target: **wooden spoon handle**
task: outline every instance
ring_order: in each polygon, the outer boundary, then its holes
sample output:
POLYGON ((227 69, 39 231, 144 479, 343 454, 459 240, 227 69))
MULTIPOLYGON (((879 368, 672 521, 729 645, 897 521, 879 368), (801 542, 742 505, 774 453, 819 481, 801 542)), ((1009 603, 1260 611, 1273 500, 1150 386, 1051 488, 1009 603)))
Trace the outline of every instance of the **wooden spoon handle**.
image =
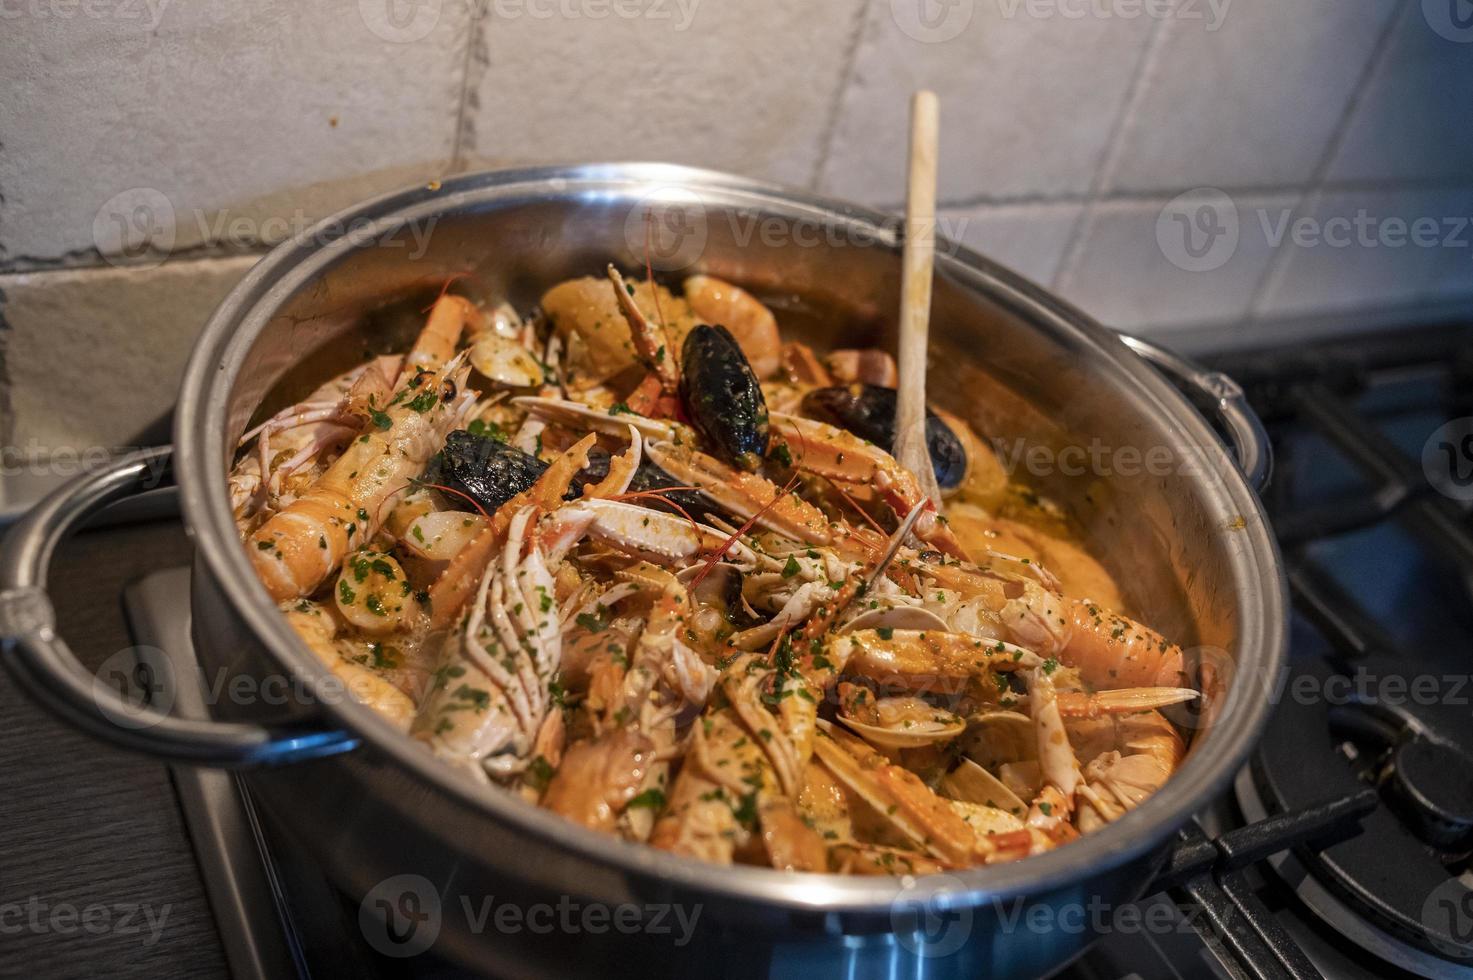
POLYGON ((912 99, 906 217, 904 233, 900 323, 895 457, 916 475, 922 491, 940 508, 940 494, 929 456, 925 432, 927 351, 933 275, 939 110, 935 93, 922 89, 912 99))

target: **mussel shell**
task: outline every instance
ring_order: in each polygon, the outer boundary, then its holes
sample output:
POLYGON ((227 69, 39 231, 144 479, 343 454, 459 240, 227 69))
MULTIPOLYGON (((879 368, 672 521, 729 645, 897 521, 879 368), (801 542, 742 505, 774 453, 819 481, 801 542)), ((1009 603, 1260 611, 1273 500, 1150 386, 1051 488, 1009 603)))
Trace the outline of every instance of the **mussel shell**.
MULTIPOLYGON (((891 452, 894 448, 897 395, 895 389, 859 383, 815 389, 805 396, 802 405, 806 415, 841 427, 891 452)), ((945 490, 959 486, 966 474, 967 460, 965 449, 959 437, 937 415, 927 410, 927 443, 937 483, 945 490)))
POLYGON ((716 456, 743 469, 756 470, 767 451, 769 442, 768 411, 758 379, 734 337, 724 327, 701 324, 694 328, 685 338, 681 364, 680 397, 690 420, 705 439, 716 456))
POLYGON ((689 490, 669 490, 668 488, 684 485, 646 458, 641 461, 630 483, 629 492, 646 492, 654 490, 663 490, 656 498, 647 498, 640 502, 645 505, 675 513, 682 511, 698 521, 713 515, 725 517, 725 512, 714 506, 701 492, 689 490))
MULTIPOLYGON (((432 458, 422 477, 426 483, 442 486, 469 496, 489 514, 497 510, 514 496, 530 488, 549 466, 542 460, 489 435, 457 430, 450 433, 441 452, 432 458)), ((598 481, 608 474, 609 454, 597 446, 590 449, 588 466, 574 477, 564 499, 577 499, 585 483, 598 481)), ((445 504, 454 509, 464 509, 466 500, 452 493, 445 495, 445 504)))
MULTIPOLYGON (((714 509, 705 496, 696 491, 667 489, 683 485, 647 458, 643 458, 629 484, 628 493, 643 493, 655 490, 665 491, 658 496, 642 499, 639 504, 672 513, 687 512, 692 518, 701 519, 712 514, 725 516, 722 511, 714 509)), ((584 483, 599 483, 609 474, 611 460, 610 453, 598 446, 593 446, 588 453, 589 464, 574 477, 574 485, 580 492, 584 483)))
MULTIPOLYGON (((517 494, 529 488, 548 466, 544 462, 490 436, 457 429, 448 435, 443 449, 431 461, 424 474, 424 481, 464 493, 489 512, 493 512, 517 494)), ((464 507, 464 501, 451 495, 448 502, 464 507)))
MULTIPOLYGON (((548 467, 547 463, 489 435, 456 430, 448 436, 443 450, 432 459, 422 477, 424 482, 449 488, 469 496, 488 513, 493 513, 514 496, 530 487, 548 467)), ((696 519, 723 512, 714 509, 703 495, 693 491, 674 490, 643 501, 646 505, 676 513, 681 509, 696 519)), ((602 481, 610 473, 610 453, 594 445, 588 452, 588 464, 574 476, 563 499, 574 500, 581 496, 584 485, 602 481)), ((644 492, 680 486, 679 482, 648 460, 643 460, 629 486, 629 492, 644 492)), ((465 509, 465 500, 453 493, 443 495, 443 503, 453 509, 465 509)))

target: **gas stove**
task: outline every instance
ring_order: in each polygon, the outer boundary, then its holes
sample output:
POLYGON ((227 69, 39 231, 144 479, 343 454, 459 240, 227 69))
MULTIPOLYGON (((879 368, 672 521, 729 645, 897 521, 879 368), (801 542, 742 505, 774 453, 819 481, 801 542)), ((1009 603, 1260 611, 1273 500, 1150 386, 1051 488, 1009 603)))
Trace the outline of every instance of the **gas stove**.
MULTIPOLYGON (((1227 795, 1182 829, 1159 879, 1128 916, 1115 909, 1099 942, 1058 976, 1085 978, 1473 977, 1473 486, 1473 329, 1441 328, 1306 348, 1271 349, 1208 359, 1242 383, 1275 439, 1276 472, 1265 501, 1286 559, 1294 608, 1290 663, 1273 687, 1276 706, 1261 743, 1227 795)), ((247 789, 231 774, 180 768, 174 777, 232 974, 237 978, 460 976, 432 955, 393 960, 376 952, 359 928, 359 908, 331 887, 310 856, 257 812, 247 789)), ((165 650, 179 668, 191 668, 187 616, 178 600, 189 572, 175 568, 137 582, 125 596, 137 643, 165 650)), ((779 962, 766 965, 772 976, 801 975, 807 967, 779 962)), ((204 711, 203 702, 180 697, 175 710, 204 711)))

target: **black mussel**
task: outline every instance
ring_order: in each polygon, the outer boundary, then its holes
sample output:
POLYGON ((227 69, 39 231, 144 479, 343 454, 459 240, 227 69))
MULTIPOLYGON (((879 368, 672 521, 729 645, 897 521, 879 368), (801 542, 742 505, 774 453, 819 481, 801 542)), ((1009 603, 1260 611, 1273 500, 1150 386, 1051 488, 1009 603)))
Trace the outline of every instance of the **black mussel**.
POLYGON ((457 429, 450 433, 441 452, 432 458, 423 476, 425 482, 450 489, 445 503, 460 510, 467 502, 457 494, 465 494, 491 514, 514 496, 530 487, 548 466, 541 460, 491 436, 457 429))
POLYGON ((769 419, 764 397, 755 374, 737 342, 725 327, 702 324, 694 328, 685 339, 681 364, 680 395, 689 418, 714 451, 715 455, 743 469, 756 470, 767 452, 769 441, 769 419))
MULTIPOLYGON (((680 485, 676 480, 648 459, 642 459, 629 484, 628 492, 637 493, 659 490, 664 491, 656 498, 646 498, 643 505, 659 507, 660 498, 669 501, 696 517, 709 513, 715 513, 702 495, 694 491, 666 489, 680 485)), ((588 464, 574 476, 567 499, 574 499, 582 494, 584 484, 598 484, 608 476, 611 466, 611 454, 596 444, 588 451, 588 464)), ((674 512, 674 507, 660 508, 674 512)))
MULTIPOLYGON (((802 402, 804 412, 810 416, 841 427, 889 451, 894 449, 897 394, 895 389, 866 384, 819 388, 808 393, 802 402)), ((927 443, 936 480, 941 488, 950 489, 959 485, 965 477, 967 466, 966 452, 960 438, 937 416, 928 410, 926 426, 927 443)))
POLYGON ((587 452, 587 465, 574 476, 572 483, 574 488, 578 489, 580 496, 583 484, 596 484, 606 478, 610 472, 611 462, 611 454, 601 446, 593 445, 587 452))
POLYGON ((710 515, 727 516, 698 491, 667 489, 683 485, 648 459, 644 459, 636 471, 629 487, 631 492, 663 491, 655 497, 647 498, 641 503, 672 512, 683 511, 695 520, 703 520, 710 515), (664 501, 669 505, 662 507, 658 501, 664 501))
MULTIPOLYGON (((490 435, 457 429, 448 436, 443 450, 432 458, 422 477, 422 482, 450 490, 442 493, 446 507, 464 509, 467 503, 461 493, 471 498, 488 513, 493 513, 514 496, 530 487, 548 467, 547 463, 490 435)), ((580 497, 584 486, 602 481, 610 473, 610 452, 594 445, 588 452, 588 464, 574 476, 563 499, 574 500, 580 497)), ((700 493, 686 490, 670 490, 658 496, 673 506, 660 508, 674 512, 678 506, 697 520, 709 514, 721 514, 700 493)), ((679 482, 648 460, 643 460, 629 486, 630 492, 645 492, 679 486, 679 482)), ((659 501, 651 497, 646 504, 659 507, 659 501)))

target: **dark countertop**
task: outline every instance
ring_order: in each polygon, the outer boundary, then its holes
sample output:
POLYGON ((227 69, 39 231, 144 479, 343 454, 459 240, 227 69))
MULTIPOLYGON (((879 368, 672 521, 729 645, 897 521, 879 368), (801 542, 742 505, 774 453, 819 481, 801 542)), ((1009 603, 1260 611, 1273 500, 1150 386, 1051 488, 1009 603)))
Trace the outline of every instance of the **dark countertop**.
MULTIPOLYGON (((0 672, 0 939, 0 977, 229 977, 229 973, 168 768, 141 756, 116 750, 78 733, 33 705, 4 672, 0 672)), ((123 587, 151 571, 189 563, 191 547, 178 521, 161 521, 83 532, 59 548, 50 585, 61 631, 83 662, 93 668, 131 644, 121 601, 123 587)))

